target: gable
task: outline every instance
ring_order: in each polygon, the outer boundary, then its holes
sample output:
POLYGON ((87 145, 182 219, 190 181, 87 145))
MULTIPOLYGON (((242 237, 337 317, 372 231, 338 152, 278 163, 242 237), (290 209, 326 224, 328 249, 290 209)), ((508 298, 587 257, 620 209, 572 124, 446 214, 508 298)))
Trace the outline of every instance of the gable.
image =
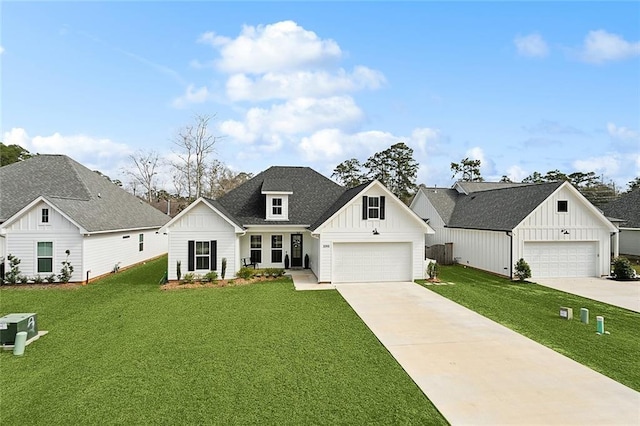
POLYGON ((40 197, 12 216, 9 221, 5 222, 1 226, 4 230, 11 231, 53 231, 57 232, 64 231, 78 232, 83 231, 78 225, 73 222, 65 215, 44 199, 40 197), (43 209, 46 209, 46 221, 43 221, 43 209))
POLYGON ((171 232, 188 231, 196 231, 201 230, 205 231, 216 230, 227 230, 231 232, 241 232, 241 228, 222 212, 215 207, 212 203, 202 198, 195 201, 162 228, 171 232))

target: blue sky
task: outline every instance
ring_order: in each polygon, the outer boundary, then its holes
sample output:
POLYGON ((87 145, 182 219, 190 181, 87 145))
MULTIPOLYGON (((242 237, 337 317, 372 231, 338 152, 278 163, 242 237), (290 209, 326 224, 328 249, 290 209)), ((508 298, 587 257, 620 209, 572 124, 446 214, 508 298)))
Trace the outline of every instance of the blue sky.
MULTIPOLYGON (((125 181, 121 169, 132 166, 129 156, 139 150, 154 150, 171 159, 175 134, 197 114, 216 115, 209 130, 219 137, 216 157, 234 169, 256 173, 272 165, 308 165, 329 176, 336 165, 354 156, 364 162, 370 155, 402 140, 414 149, 414 158, 420 163, 419 184, 451 186, 450 164, 466 157, 482 160, 482 176, 495 181, 505 174, 518 181, 535 171, 594 172, 624 188, 640 171, 640 3, 636 2, 255 2, 4 2, 0 4, 1 133, 4 143, 17 143, 36 153, 64 153, 91 168, 125 181)), ((159 184, 171 190, 170 178, 162 175, 159 184)))

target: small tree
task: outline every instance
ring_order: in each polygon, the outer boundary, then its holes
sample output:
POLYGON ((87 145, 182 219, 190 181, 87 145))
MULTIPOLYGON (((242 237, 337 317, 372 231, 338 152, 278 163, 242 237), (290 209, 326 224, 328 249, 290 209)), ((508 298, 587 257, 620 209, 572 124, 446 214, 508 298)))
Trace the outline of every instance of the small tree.
POLYGON ((434 261, 430 261, 427 267, 427 274, 429 277, 429 279, 435 280, 437 277, 439 270, 438 264, 434 261))
POLYGON ((526 279, 531 277, 531 270, 529 264, 522 258, 520 258, 515 265, 515 270, 514 274, 520 281, 524 281, 526 279))
POLYGON ((225 257, 223 257, 221 263, 221 277, 224 281, 225 278, 227 265, 227 258, 225 257))
POLYGON ((74 268, 69 261, 70 250, 65 251, 67 257, 65 261, 61 262, 62 266, 60 273, 58 274, 58 278, 61 283, 68 283, 73 275, 74 268))
POLYGON ((179 259, 176 263, 176 270, 177 280, 180 280, 182 275, 181 272, 181 262, 179 259))
POLYGON ((21 262, 21 260, 15 256, 10 254, 6 257, 9 262, 9 272, 7 272, 5 278, 8 283, 12 284, 16 284, 21 272, 18 266, 21 262))
POLYGON ((635 278, 635 271, 630 262, 627 258, 623 257, 618 257, 614 259, 613 266, 613 275, 616 280, 627 280, 635 278))

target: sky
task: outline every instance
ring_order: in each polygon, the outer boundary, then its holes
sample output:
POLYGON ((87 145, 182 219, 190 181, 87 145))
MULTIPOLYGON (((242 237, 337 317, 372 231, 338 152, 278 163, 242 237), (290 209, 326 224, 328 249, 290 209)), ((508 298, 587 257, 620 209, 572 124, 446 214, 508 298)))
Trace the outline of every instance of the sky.
MULTIPOLYGON (((417 184, 452 186, 451 163, 467 158, 481 160, 481 174, 489 182, 506 175, 516 182, 535 172, 593 172, 622 189, 640 173, 640 2, 220 2, 18 2, 0 2, 0 134, 5 144, 19 144, 33 153, 66 154, 90 168, 126 182, 132 154, 154 152, 169 160, 176 157, 176 135, 198 115, 213 116, 208 131, 217 137, 215 157, 234 170, 257 173, 273 165, 309 166, 329 177, 336 165, 352 157, 362 161, 400 141, 411 147, 419 164, 417 184)), ((168 172, 159 175, 158 186, 173 190, 168 172)))

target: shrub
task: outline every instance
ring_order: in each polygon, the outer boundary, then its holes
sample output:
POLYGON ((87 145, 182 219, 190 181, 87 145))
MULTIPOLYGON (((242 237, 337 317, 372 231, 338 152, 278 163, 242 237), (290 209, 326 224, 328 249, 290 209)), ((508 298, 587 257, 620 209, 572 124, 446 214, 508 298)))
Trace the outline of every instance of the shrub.
POLYGON ((182 275, 181 272, 181 262, 179 259, 176 263, 176 272, 178 281, 180 280, 182 275))
POLYGON ((210 271, 202 277, 204 282, 212 282, 217 281, 218 277, 218 275, 216 271, 210 271))
POLYGON ((188 273, 184 275, 183 282, 188 284, 193 283, 196 279, 196 275, 193 273, 188 273))
POLYGON ((22 284, 27 284, 29 280, 29 278, 27 276, 23 275, 19 275, 17 278, 17 282, 21 283, 22 284))
POLYGON ((247 280, 252 278, 254 274, 254 270, 248 267, 242 267, 236 274, 237 278, 247 279, 247 280))
POLYGON ((520 258, 515 265, 515 269, 514 273, 517 278, 521 281, 523 281, 526 279, 531 277, 531 270, 529 264, 522 258, 520 258))
POLYGON ((18 266, 21 262, 21 260, 15 256, 10 253, 7 257, 9 264, 9 272, 6 273, 5 276, 6 281, 11 284, 16 284, 20 275, 20 270, 18 266))
POLYGON ((427 267, 427 274, 430 279, 436 279, 439 271, 439 267, 437 263, 433 261, 430 261, 427 267))
POLYGON ((33 278, 33 282, 37 284, 42 284, 44 282, 44 278, 42 277, 39 274, 34 277, 33 278))
POLYGON ((55 283, 56 281, 56 275, 54 274, 50 274, 49 276, 45 277, 45 280, 49 283, 55 283))
POLYGON ((62 267, 58 276, 59 281, 63 283, 68 283, 70 280, 72 276, 74 269, 74 268, 68 260, 70 253, 69 249, 65 251, 67 252, 65 252, 67 256, 66 260, 61 262, 62 266, 62 267))
POLYGON ((629 280, 635 278, 635 271, 630 262, 627 258, 623 257, 618 257, 614 259, 613 266, 613 277, 617 280, 629 280))
POLYGON ((227 258, 225 257, 223 257, 221 263, 221 278, 224 280, 226 274, 227 262, 227 258))

